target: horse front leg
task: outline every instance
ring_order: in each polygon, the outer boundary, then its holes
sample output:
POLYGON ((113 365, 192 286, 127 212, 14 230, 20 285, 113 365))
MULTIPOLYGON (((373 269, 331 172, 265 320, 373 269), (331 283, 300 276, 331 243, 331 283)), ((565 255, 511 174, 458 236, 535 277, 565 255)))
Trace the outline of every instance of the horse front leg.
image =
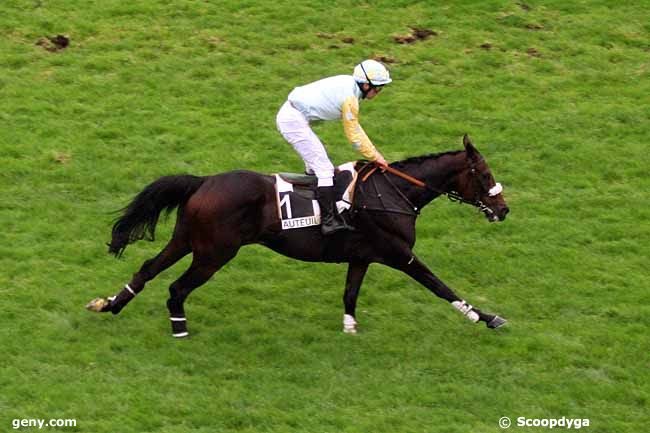
POLYGON ((506 320, 496 315, 485 313, 469 304, 455 294, 453 290, 446 285, 427 268, 415 255, 411 255, 410 258, 393 263, 388 263, 389 266, 402 271, 429 289, 437 296, 446 300, 472 322, 482 321, 486 323, 487 327, 493 329, 497 328, 505 324, 506 320))
POLYGON ((369 265, 367 262, 351 262, 349 265, 346 280, 345 293, 344 291, 343 300, 345 308, 345 312, 343 320, 343 332, 353 334, 357 333, 356 308, 357 300, 360 288, 369 265))

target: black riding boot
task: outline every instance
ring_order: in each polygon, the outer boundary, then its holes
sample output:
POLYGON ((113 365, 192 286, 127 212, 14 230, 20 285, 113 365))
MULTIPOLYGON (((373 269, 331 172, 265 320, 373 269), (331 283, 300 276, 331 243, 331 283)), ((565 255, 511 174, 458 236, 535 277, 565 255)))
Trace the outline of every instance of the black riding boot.
POLYGON ((334 187, 317 187, 317 198, 321 213, 321 233, 326 236, 341 230, 349 229, 349 226, 344 223, 340 217, 336 208, 334 194, 334 187))

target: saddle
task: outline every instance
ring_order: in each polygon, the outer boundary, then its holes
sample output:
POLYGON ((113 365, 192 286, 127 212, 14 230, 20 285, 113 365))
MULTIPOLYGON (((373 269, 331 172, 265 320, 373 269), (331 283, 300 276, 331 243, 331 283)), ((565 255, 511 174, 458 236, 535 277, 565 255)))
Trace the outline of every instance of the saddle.
MULTIPOLYGON (((318 178, 314 176, 290 173, 277 173, 276 178, 276 194, 278 214, 281 221, 282 230, 295 229, 318 225, 320 225, 320 209, 316 196, 318 178)), ((352 204, 357 175, 354 161, 341 165, 335 169, 334 188, 338 212, 344 218, 349 218, 348 212, 352 204)))

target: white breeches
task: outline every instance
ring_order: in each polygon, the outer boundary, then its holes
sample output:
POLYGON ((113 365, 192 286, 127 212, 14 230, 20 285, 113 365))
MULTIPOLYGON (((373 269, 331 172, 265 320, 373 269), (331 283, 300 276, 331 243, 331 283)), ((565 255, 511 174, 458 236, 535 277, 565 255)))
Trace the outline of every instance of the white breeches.
POLYGON ((276 119, 277 128, 287 142, 291 144, 305 162, 305 167, 307 172, 313 171, 318 178, 318 186, 333 186, 334 167, 329 159, 323 144, 310 127, 309 123, 302 113, 296 110, 287 100, 278 112, 276 119))

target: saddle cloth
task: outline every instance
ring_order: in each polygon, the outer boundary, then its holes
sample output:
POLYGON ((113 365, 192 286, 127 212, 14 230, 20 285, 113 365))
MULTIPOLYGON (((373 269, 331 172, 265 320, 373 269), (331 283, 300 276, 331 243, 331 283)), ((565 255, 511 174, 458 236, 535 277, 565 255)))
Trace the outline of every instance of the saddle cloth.
MULTIPOLYGON (((276 197, 278 214, 281 221, 282 230, 297 229, 312 226, 320 225, 321 214, 316 195, 316 189, 317 181, 315 176, 300 176, 281 173, 276 175, 276 197)), ((337 167, 335 178, 335 194, 337 208, 340 214, 351 207, 357 175, 354 162, 348 162, 337 167)))

